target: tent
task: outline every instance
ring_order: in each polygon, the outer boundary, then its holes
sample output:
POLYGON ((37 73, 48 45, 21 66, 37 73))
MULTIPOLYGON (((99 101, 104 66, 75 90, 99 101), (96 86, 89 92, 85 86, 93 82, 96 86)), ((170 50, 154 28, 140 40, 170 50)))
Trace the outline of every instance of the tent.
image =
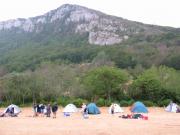
POLYGON ((143 103, 138 101, 139 102, 135 102, 132 107, 131 110, 131 112, 138 113, 148 113, 148 111, 146 107, 143 103))
POLYGON ((78 111, 77 107, 73 104, 70 104, 66 105, 66 106, 63 111, 65 113, 71 113, 78 112, 78 111))
POLYGON ((12 104, 10 105, 5 109, 3 113, 6 113, 7 111, 8 110, 12 110, 10 109, 14 108, 14 114, 16 115, 20 113, 21 111, 19 107, 16 105, 12 104))
POLYGON ((97 107, 95 103, 91 103, 87 105, 87 108, 88 114, 100 114, 99 108, 97 107))
MULTIPOLYGON (((114 104, 114 113, 120 113, 124 112, 121 107, 117 104, 114 104)), ((113 105, 112 104, 109 108, 108 112, 111 113, 111 109, 113 105)))
POLYGON ((165 109, 165 111, 170 112, 176 112, 177 110, 178 105, 174 103, 170 103, 165 109))

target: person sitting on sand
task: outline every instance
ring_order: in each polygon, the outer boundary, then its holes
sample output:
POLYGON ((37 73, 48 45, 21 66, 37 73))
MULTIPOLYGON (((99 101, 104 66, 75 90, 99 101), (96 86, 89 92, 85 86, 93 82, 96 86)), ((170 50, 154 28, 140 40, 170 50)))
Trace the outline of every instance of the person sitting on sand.
POLYGON ((53 117, 54 118, 56 118, 56 113, 58 110, 58 106, 56 102, 55 102, 52 107, 53 117))

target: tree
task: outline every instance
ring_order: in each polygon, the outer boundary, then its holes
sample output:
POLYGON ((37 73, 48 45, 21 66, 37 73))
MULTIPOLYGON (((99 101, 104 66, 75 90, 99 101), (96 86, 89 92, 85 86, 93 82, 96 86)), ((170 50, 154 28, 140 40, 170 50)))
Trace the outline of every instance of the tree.
POLYGON ((139 75, 137 79, 133 82, 131 87, 129 91, 129 93, 131 97, 140 100, 138 99, 147 100, 151 100, 155 101, 159 98, 159 94, 162 88, 161 85, 160 80, 159 82, 158 77, 152 70, 148 70, 146 71, 141 75, 139 75))
POLYGON ((124 71, 113 67, 109 67, 106 66, 102 67, 96 68, 92 70, 85 75, 83 79, 83 83, 85 87, 87 90, 87 94, 92 97, 96 100, 95 98, 100 97, 105 98, 111 100, 113 94, 119 92, 117 91, 122 91, 122 84, 126 82, 128 79, 128 74, 124 71))
POLYGON ((149 69, 143 72, 142 75, 139 75, 136 80, 135 79, 132 85, 130 90, 129 88, 129 92, 130 96, 136 99, 148 100, 152 100, 155 102, 157 102, 163 100, 170 99, 177 102, 180 102, 180 77, 179 79, 180 74, 179 71, 174 70, 176 69, 165 67, 166 66, 162 66, 158 67, 152 67, 149 69))
POLYGON ((104 51, 100 51, 94 59, 93 58, 92 65, 96 67, 103 66, 107 66, 105 65, 109 66, 112 66, 113 64, 112 60, 111 62, 109 57, 104 51))

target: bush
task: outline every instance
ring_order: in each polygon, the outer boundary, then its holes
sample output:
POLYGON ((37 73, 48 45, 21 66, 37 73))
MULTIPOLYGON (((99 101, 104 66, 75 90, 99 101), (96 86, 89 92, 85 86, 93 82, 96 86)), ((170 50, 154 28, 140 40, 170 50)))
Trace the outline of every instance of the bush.
POLYGON ((166 99, 158 102, 158 106, 162 107, 166 106, 171 102, 169 101, 173 101, 170 99, 166 99))
POLYGON ((146 105, 145 106, 149 107, 156 106, 154 105, 156 104, 151 101, 144 101, 142 102, 146 105))
POLYGON ((63 107, 70 103, 71 103, 71 99, 67 97, 59 97, 57 101, 58 104, 63 106, 63 107))
POLYGON ((111 101, 109 100, 105 100, 105 106, 110 106, 111 105, 111 101))
POLYGON ((73 99, 73 104, 77 106, 79 109, 81 107, 82 103, 87 103, 87 100, 86 100, 79 98, 74 100, 73 99))
POLYGON ((96 103, 98 104, 96 105, 100 107, 105 106, 105 99, 101 98, 99 98, 96 103))
POLYGON ((129 102, 124 100, 121 100, 120 102, 120 106, 124 107, 129 106, 129 102))
POLYGON ((136 101, 132 99, 128 101, 128 104, 129 106, 134 105, 132 104, 136 101))
POLYGON ((12 103, 9 102, 0 102, 0 107, 6 107, 12 103))

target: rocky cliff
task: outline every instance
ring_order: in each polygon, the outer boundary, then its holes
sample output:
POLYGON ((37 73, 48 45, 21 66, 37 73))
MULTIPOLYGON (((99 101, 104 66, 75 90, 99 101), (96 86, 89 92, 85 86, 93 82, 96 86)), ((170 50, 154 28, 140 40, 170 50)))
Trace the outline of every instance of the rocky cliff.
POLYGON ((131 21, 118 17, 110 16, 95 10, 89 9, 85 7, 74 5, 65 4, 58 8, 47 13, 43 15, 26 19, 18 19, 5 21, 0 23, 0 32, 9 32, 13 31, 17 34, 22 33, 43 33, 44 31, 48 31, 48 33, 54 33, 62 35, 71 33, 72 34, 78 34, 82 35, 86 33, 88 34, 88 39, 87 39, 90 44, 105 45, 110 45, 114 44, 119 43, 128 39, 135 35, 141 34, 146 35, 156 35, 160 34, 165 33, 171 28, 162 27, 150 25, 146 25, 141 23, 131 21))

